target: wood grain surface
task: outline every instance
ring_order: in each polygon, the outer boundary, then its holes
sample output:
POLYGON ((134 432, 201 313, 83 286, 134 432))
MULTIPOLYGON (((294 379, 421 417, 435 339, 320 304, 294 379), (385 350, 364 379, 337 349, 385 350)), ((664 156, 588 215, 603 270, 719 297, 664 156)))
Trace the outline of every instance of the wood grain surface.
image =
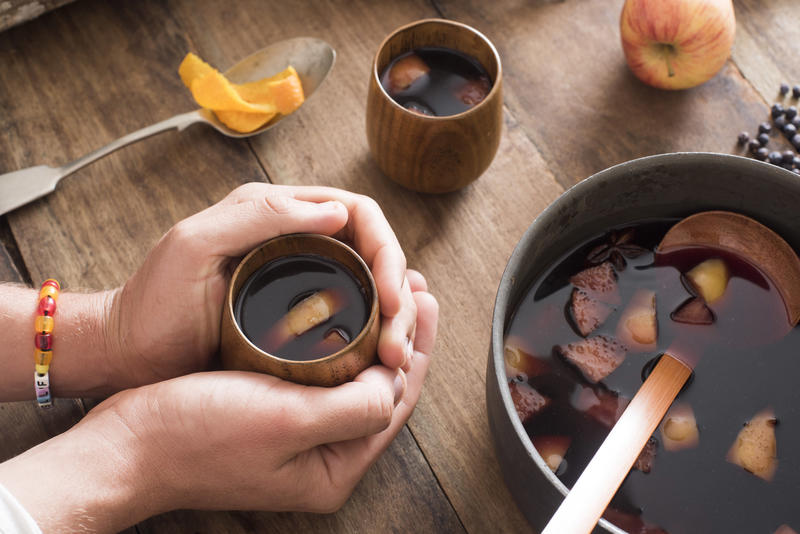
MULTIPOLYGON (((223 69, 251 52, 280 39, 305 35, 323 38, 338 51, 333 73, 310 102, 278 127, 250 140, 231 140, 202 125, 166 133, 120 150, 65 179, 54 194, 8 214, 0 225, 0 280, 37 283, 53 275, 69 290, 116 287, 133 272, 159 237, 175 222, 219 200, 236 185, 250 181, 330 185, 370 195, 380 203, 406 251, 409 266, 423 272, 441 305, 440 330, 430 374, 417 409, 405 430, 367 474, 344 508, 332 515, 177 511, 136 525, 135 532, 530 532, 503 483, 489 436, 484 399, 485 374, 493 301, 506 261, 528 224, 567 187, 602 169, 644 155, 677 151, 739 152, 735 138, 742 129, 752 132, 766 119, 780 82, 799 83, 800 7, 795 0, 736 0, 737 34, 733 57, 712 81, 689 91, 665 92, 643 85, 627 69, 621 51, 618 23, 622 0, 515 1, 435 0, 292 2, 290 7, 274 1, 153 0, 79 0, 0 34, 0 173, 34 165, 66 163, 124 134, 195 107, 175 71, 187 50, 223 69), (371 61, 380 42, 396 27, 426 17, 443 17, 472 25, 492 40, 502 57, 504 77, 504 131, 496 157, 484 175, 459 192, 436 196, 413 193, 386 179, 370 157, 365 134, 365 109, 371 61)), ((43 414, 30 403, 0 404, 0 459, 8 458, 76 423, 92 403, 59 399, 56 410, 43 414)))

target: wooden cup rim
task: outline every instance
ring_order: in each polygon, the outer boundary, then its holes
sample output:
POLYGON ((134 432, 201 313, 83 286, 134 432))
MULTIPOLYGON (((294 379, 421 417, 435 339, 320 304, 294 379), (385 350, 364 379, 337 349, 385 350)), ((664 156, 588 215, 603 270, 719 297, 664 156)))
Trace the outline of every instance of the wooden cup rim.
MULTIPOLYGON (((379 314, 379 302, 374 278, 368 266, 357 252, 345 243, 331 237, 319 234, 303 233, 296 233, 283 235, 272 238, 253 249, 241 260, 232 274, 227 293, 226 302, 226 310, 236 334, 261 357, 293 366, 303 366, 317 364, 337 359, 357 346, 369 333, 379 314), (287 239, 308 239, 329 243, 341 249, 354 258, 363 271, 369 284, 368 289, 371 295, 370 312, 367 320, 357 336, 350 341, 347 345, 338 351, 313 360, 296 360, 283 358, 265 351, 253 343, 243 331, 235 316, 234 305, 245 279, 234 296, 234 289, 243 269, 247 266, 249 261, 267 247, 275 246, 276 243, 287 239)), ((342 263, 338 260, 313 250, 309 250, 306 254, 315 254, 342 263)), ((270 261, 297 255, 296 253, 275 256, 270 261)), ((356 273, 352 273, 356 278, 360 280, 356 273)), ((344 268, 350 270, 348 266, 343 265, 344 268)), ((248 277, 253 275, 254 270, 248 277)))
POLYGON ((388 35, 381 43, 374 56, 372 64, 372 75, 380 92, 394 107, 419 119, 435 121, 450 120, 463 117, 476 112, 487 104, 499 89, 502 76, 502 65, 500 57, 494 44, 482 33, 476 29, 466 24, 450 20, 438 18, 427 18, 415 21, 397 28, 388 35), (496 65, 496 73, 490 91, 483 100, 476 105, 460 113, 443 116, 431 116, 414 113, 399 104, 387 93, 380 80, 380 74, 378 70, 378 60, 382 52, 389 42, 401 33, 425 24, 437 24, 454 27, 473 34, 479 38, 489 49, 496 65))

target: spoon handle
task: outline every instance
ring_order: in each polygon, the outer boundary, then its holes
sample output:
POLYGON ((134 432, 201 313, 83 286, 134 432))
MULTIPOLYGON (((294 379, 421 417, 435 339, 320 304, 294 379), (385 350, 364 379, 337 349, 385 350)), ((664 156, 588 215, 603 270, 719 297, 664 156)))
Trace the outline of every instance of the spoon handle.
POLYGON ((182 130, 190 125, 204 120, 199 111, 194 111, 180 114, 128 134, 104 146, 99 148, 72 162, 60 167, 60 174, 59 179, 65 177, 83 167, 123 147, 146 138, 163 132, 172 129, 182 130))
POLYGON ((686 364, 665 353, 643 384, 547 525, 541 534, 586 534, 591 532, 652 434, 688 378, 692 371, 686 364))
POLYGON ((176 128, 182 130, 192 124, 207 121, 199 110, 178 115, 126 135, 76 160, 61 167, 52 167, 41 165, 7 173, 0 175, 0 216, 31 201, 46 195, 54 191, 58 181, 81 168, 114 151, 127 145, 170 129, 176 128))

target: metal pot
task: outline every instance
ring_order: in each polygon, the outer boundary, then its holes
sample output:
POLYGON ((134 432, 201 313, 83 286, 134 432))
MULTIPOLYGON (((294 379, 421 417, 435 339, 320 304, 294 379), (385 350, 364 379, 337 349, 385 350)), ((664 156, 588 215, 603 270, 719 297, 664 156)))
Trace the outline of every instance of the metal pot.
MULTIPOLYGON (((533 282, 560 257, 578 244, 598 234, 604 228, 616 227, 648 218, 682 217, 702 210, 721 209, 738 212, 752 217, 776 231, 796 250, 800 250, 800 177, 784 169, 759 161, 731 155, 704 153, 673 153, 638 159, 615 166, 591 176, 568 190, 536 218, 520 240, 509 260, 499 286, 494 309, 486 388, 489 424, 504 479, 518 506, 536 531, 542 530, 568 490, 551 471, 533 446, 515 411, 508 386, 503 358, 503 343, 508 321, 533 282)), ((621 530, 602 519, 594 532, 624 534, 621 530)))

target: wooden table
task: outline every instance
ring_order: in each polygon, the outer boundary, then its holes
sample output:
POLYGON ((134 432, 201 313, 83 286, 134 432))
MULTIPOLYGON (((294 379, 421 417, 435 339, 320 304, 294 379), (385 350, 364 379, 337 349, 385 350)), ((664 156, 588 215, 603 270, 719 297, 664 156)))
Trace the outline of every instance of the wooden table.
MULTIPOLYGON (((0 34, 0 173, 39 164, 64 164, 126 133, 194 107, 175 70, 190 49, 223 69, 253 51, 281 39, 308 34, 328 41, 339 52, 334 72, 311 102, 283 125, 251 140, 231 140, 202 125, 164 134, 119 151, 64 180, 54 194, 0 218, 0 279, 32 284, 54 275, 69 289, 114 287, 127 279, 159 237, 175 222, 217 201, 238 184, 250 181, 339 186, 378 199, 405 249, 410 266, 423 272, 441 305, 440 332, 431 371, 415 414, 388 451, 369 471, 346 506, 332 515, 179 511, 137 524, 136 532, 524 532, 530 530, 502 482, 487 427, 484 384, 493 300, 506 260, 531 220, 566 188, 603 168, 640 156, 675 151, 737 152, 736 137, 741 130, 754 131, 778 96, 779 82, 800 83, 800 4, 795 0, 736 0, 737 32, 734 54, 717 77, 697 89, 668 93, 640 84, 627 69, 621 51, 618 22, 622 1, 406 0, 371 2, 366 0, 321 2, 146 0, 79 0, 0 34), (444 17, 473 25, 494 41, 503 60, 505 76, 505 134, 493 164, 476 183, 452 195, 427 196, 406 191, 385 179, 369 156, 363 125, 370 61, 382 38, 397 26, 426 17, 444 17)), ((80 400, 59 400, 52 411, 40 411, 30 402, 0 405, 0 461, 73 426, 91 405, 80 400)))

